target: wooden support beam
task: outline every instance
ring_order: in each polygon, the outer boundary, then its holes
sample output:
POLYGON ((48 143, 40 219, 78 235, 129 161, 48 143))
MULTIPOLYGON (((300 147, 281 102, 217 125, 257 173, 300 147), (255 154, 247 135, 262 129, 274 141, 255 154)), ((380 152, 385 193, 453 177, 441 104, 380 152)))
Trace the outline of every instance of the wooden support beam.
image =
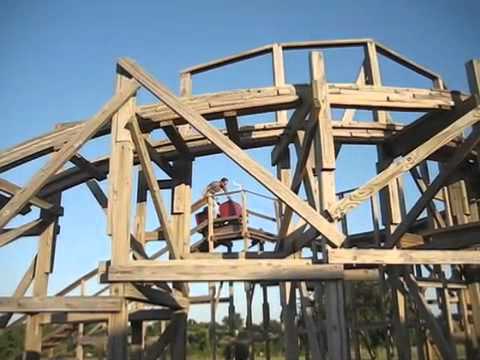
POLYGON ((95 116, 85 123, 81 131, 73 136, 69 140, 30 180, 25 187, 18 192, 0 212, 0 228, 5 226, 40 190, 57 171, 75 154, 76 154, 83 144, 91 138, 112 116, 137 90, 139 86, 135 80, 127 85, 123 91, 115 95, 95 116))
POLYGON ((103 181, 106 177, 107 176, 89 161, 82 156, 81 154, 77 153, 75 154, 74 154, 70 160, 73 164, 84 171, 85 171, 91 174, 95 179, 99 181, 103 181))
MULTIPOLYGON (((55 254, 55 249, 58 218, 56 218, 52 221, 49 221, 48 225, 43 230, 38 240, 38 249, 35 264, 34 277, 32 289, 32 294, 35 298, 48 296, 48 285, 49 275, 53 270, 55 254)), ((28 314, 25 329, 24 352, 24 359, 29 360, 34 360, 39 359, 42 346, 42 328, 40 323, 41 317, 36 314, 28 314)), ((59 207, 61 199, 59 194, 48 199, 54 206, 59 207)), ((51 215, 47 209, 40 212, 40 217, 44 219, 49 218, 51 215)), ((9 300, 15 300, 22 301, 23 298, 9 300)))
POLYGON ((132 135, 132 138, 140 160, 150 192, 156 212, 159 221, 170 252, 173 258, 179 258, 179 251, 176 246, 171 227, 168 218, 168 214, 162 199, 161 192, 156 179, 151 163, 151 159, 145 144, 145 141, 138 125, 137 120, 133 118, 130 122, 128 126, 132 135))
POLYGON ((385 244, 385 247, 393 247, 398 241, 409 229, 420 214, 445 184, 445 183, 469 153, 477 146, 480 141, 480 128, 475 128, 450 159, 441 169, 438 175, 421 196, 410 210, 403 221, 399 225, 385 244))
POLYGON ((188 146, 177 128, 172 121, 172 124, 163 126, 162 127, 163 130, 172 143, 183 157, 186 157, 192 159, 193 157, 190 151, 188 146))
MULTIPOLYGON (((318 123, 312 119, 310 121, 304 136, 302 144, 301 151, 298 157, 292 181, 290 187, 291 191, 295 193, 299 192, 301 184, 305 174, 308 160, 310 155, 313 140, 317 131, 317 127, 318 123)), ((293 214, 293 210, 290 206, 286 206, 283 216, 279 233, 279 237, 284 237, 287 233, 293 214)))
MULTIPOLYGON (((11 197, 6 196, 0 193, 0 209, 3 207, 10 201, 11 197)), ((32 210, 30 205, 29 204, 27 205, 19 211, 19 214, 24 215, 25 215, 31 212, 32 210)))
MULTIPOLYGON (((409 170, 416 185, 422 196, 427 189, 429 185, 421 175, 415 167, 409 170)), ((445 227, 446 223, 437 209, 435 203, 432 201, 438 196, 438 192, 427 205, 431 215, 434 219, 438 227, 445 227)), ((424 163, 426 168, 426 163, 424 163)))
POLYGON ((167 327, 159 337, 157 341, 153 344, 147 347, 144 358, 146 360, 155 360, 162 356, 163 352, 164 352, 166 347, 170 344, 173 339, 175 332, 175 326, 176 326, 175 322, 171 321, 167 327))
POLYGON ((282 309, 282 320, 284 324, 285 359, 290 360, 298 360, 299 356, 298 331, 296 320, 296 283, 283 282, 279 284, 280 290, 282 309))
POLYGON ((322 359, 325 349, 322 349, 319 342, 319 336, 317 333, 317 329, 316 322, 313 315, 313 310, 308 297, 308 291, 305 282, 300 282, 299 287, 300 299, 302 312, 307 332, 309 349, 311 356, 315 359, 322 359))
POLYGON ((230 260, 198 260, 171 260, 163 264, 138 260, 132 265, 108 267, 106 273, 109 281, 117 282, 122 281, 184 281, 193 282, 216 281, 295 280, 324 279, 339 279, 343 278, 342 266, 315 264, 307 260, 246 260, 242 261, 230 260))
POLYGON ((406 126, 400 131, 388 138, 385 144, 385 150, 393 158, 400 156, 404 156, 449 126, 457 120, 465 115, 479 106, 480 102, 478 97, 473 96, 461 101, 459 98, 455 107, 447 111, 435 111, 429 112, 422 116, 418 119, 406 126))
POLYGON ((168 292, 162 289, 158 289, 152 288, 148 286, 139 284, 127 284, 125 291, 125 297, 131 300, 162 306, 174 309, 178 309, 187 308, 189 304, 188 298, 181 295, 168 292))
MULTIPOLYGON (((273 74, 274 86, 281 86, 285 85, 285 74, 284 63, 283 50, 280 44, 274 43, 272 46, 272 60, 273 74)), ((276 111, 276 121, 279 123, 287 123, 287 115, 286 111, 276 111)))
MULTIPOLYGON (((23 189, 19 186, 9 181, 4 179, 0 179, 0 190, 10 195, 14 196, 19 192, 23 189)), ((29 203, 38 207, 45 210, 53 209, 54 207, 52 204, 45 200, 37 196, 34 196, 28 201, 29 203)))
POLYGON ((405 275, 403 278, 408 288, 408 294, 415 302, 420 312, 420 314, 425 321, 435 342, 443 358, 455 360, 457 358, 455 351, 446 339, 444 333, 437 320, 428 307, 424 298, 421 294, 418 287, 415 282, 415 280, 412 275, 405 275))
POLYGON ((427 158, 431 154, 452 140, 467 128, 480 120, 480 110, 473 110, 458 119, 449 126, 435 135, 405 156, 399 160, 393 163, 369 181, 352 192, 339 201, 332 207, 328 211, 332 218, 339 219, 346 213, 354 208, 380 190, 385 187, 388 183, 397 178, 404 172, 409 170, 416 165, 427 158))
POLYGON ((129 321, 153 321, 170 320, 172 316, 173 312, 171 309, 167 309, 161 308, 162 309, 155 308, 153 309, 142 309, 133 311, 129 315, 129 321))
POLYGON ((466 63, 467 77, 469 85, 470 91, 473 94, 480 94, 480 59, 474 59, 472 60, 471 60, 466 63))
POLYGON ((16 228, 0 234, 0 247, 4 246, 10 243, 23 236, 27 232, 33 229, 37 229, 42 224, 44 228, 47 222, 43 219, 37 219, 22 225, 16 228))
POLYGON ((331 249, 329 252, 329 264, 400 264, 400 265, 415 264, 480 264, 480 252, 475 250, 457 250, 453 251, 447 250, 402 250, 394 249, 390 250, 378 249, 331 249))
POLYGON ((346 238, 335 227, 308 205, 300 199, 286 186, 276 179, 267 171, 253 160, 241 149, 208 123, 203 117, 180 102, 166 87, 162 85, 151 76, 144 72, 140 67, 130 60, 122 59, 119 63, 125 70, 133 76, 145 87, 177 113, 184 118, 198 131, 220 148, 235 162, 254 177, 270 191, 290 206, 303 218, 334 244, 340 244, 346 238))
POLYGON ((279 139, 272 151, 271 159, 272 165, 276 165, 281 157, 284 153, 291 142, 293 142, 295 135, 297 131, 304 127, 305 120, 310 111, 311 107, 311 102, 308 100, 304 100, 300 106, 295 109, 289 120, 284 132, 279 139))
POLYGON ((86 313, 88 312, 81 313, 73 312, 65 312, 43 313, 41 314, 42 318, 41 321, 42 325, 51 324, 64 324, 93 323, 104 322, 108 321, 109 314, 100 312, 96 313, 86 313))
MULTIPOLYGON (((331 117, 330 98, 328 91, 325 65, 323 55, 319 52, 311 52, 310 57, 310 74, 312 90, 312 120, 318 124, 314 140, 315 169, 318 181, 319 211, 324 211, 332 206, 336 200, 335 179, 336 159, 331 117)), ((337 359, 347 360, 349 356, 349 349, 347 333, 347 328, 345 320, 343 281, 330 281, 325 284, 325 297, 327 345, 329 357, 337 359)), ((320 286, 315 286, 315 297, 320 298, 320 286)), ((319 355, 319 348, 314 359, 319 355)), ((314 244, 311 249, 316 250, 314 244)), ((324 250, 324 259, 326 254, 324 250)))
POLYGON ((36 297, 24 297, 20 298, 4 297, 0 297, 0 312, 25 313, 56 312, 116 312, 120 311, 121 299, 114 297, 100 297, 70 296, 66 297, 54 296, 40 296, 36 297))

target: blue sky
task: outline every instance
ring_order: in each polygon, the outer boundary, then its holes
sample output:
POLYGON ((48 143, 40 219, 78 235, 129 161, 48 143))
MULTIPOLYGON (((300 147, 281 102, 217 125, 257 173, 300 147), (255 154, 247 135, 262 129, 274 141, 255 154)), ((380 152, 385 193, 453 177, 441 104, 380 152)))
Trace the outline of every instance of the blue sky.
MULTIPOLYGON (((52 129, 56 123, 84 119, 95 113, 113 92, 116 59, 125 56, 132 57, 174 91, 178 90, 178 72, 185 67, 274 42, 366 37, 373 38, 441 74, 451 89, 468 90, 463 63, 472 58, 480 57, 480 33, 478 26, 480 2, 476 1, 326 1, 193 1, 187 2, 133 1, 19 1, 3 0, 0 5, 0 106, 2 110, 0 149, 7 148, 52 129)), ((58 241, 56 273, 52 276, 51 291, 56 291, 68 282, 108 257, 109 249, 103 214, 83 187, 66 192, 63 200, 66 212, 61 222, 63 232, 58 241)), ((194 80, 194 92, 269 85, 271 80, 269 59, 260 59, 255 62, 202 75, 194 80)), ((338 189, 345 189, 358 185, 374 174, 374 148, 347 148, 340 154, 338 189)), ((4 274, 9 274, 0 285, 0 294, 6 295, 11 293, 35 250, 35 239, 23 239, 0 250, 0 262, 4 274)), ((255 190, 261 190, 257 183, 249 178, 222 155, 195 161, 194 195, 198 196, 206 183, 227 173, 235 181, 255 190)), ((360 58, 358 52, 332 52, 327 54, 327 76, 330 81, 352 81, 360 58)), ((286 57, 287 79, 290 83, 308 80, 308 54, 304 52, 286 57)), ((426 83, 386 62, 381 64, 386 71, 385 81, 388 85, 422 86, 426 83)), ((29 165, 1 175, 19 184, 24 184, 32 173, 41 166, 42 161, 36 161, 29 165)), ((102 139, 82 150, 82 154, 91 159, 107 152, 108 139, 102 139)), ((366 209, 352 213, 351 229, 364 230, 368 225, 362 218, 366 209)), ((253 150, 251 155, 262 164, 269 164, 269 151, 253 150)), ((207 309, 198 308, 191 312, 196 319, 208 319, 207 309)), ((271 115, 261 115, 247 120, 254 122, 270 121, 271 115)), ((244 309, 244 302, 238 285, 238 307, 244 309)), ((268 204, 255 201, 254 206, 267 209, 268 204)), ((260 320, 260 304, 257 300, 256 318, 260 320)), ((148 219, 150 227, 156 226, 153 216, 148 219)), ((278 316, 278 306, 274 305, 272 316, 278 316)))

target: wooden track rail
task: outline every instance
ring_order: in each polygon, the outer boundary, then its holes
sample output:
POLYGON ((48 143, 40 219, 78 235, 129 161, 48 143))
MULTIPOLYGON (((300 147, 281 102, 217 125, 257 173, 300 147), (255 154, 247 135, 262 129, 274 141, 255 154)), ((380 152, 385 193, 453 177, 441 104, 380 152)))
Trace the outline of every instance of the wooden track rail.
POLYGON ((383 351, 387 359, 478 358, 480 354, 480 186, 479 179, 480 59, 466 63, 470 93, 448 90, 440 75, 370 38, 274 43, 187 68, 180 73, 180 96, 174 93, 133 60, 121 57, 117 65, 117 85, 113 97, 90 119, 58 124, 53 131, 0 152, 0 172, 15 173, 20 166, 41 158, 45 164, 22 186, 0 178, 0 248, 17 246, 25 236, 35 238, 39 248, 11 296, 0 296, 0 327, 8 331, 17 326, 25 327, 24 360, 63 357, 85 360, 88 348, 106 348, 108 359, 189 359, 188 313, 193 305, 210 304, 209 342, 214 360, 226 341, 215 323, 222 303, 228 304, 228 332, 233 345, 237 341, 234 324, 237 283, 243 283, 246 297, 246 330, 251 359, 261 349, 267 359, 272 359, 271 288, 277 291, 281 312, 284 359, 299 359, 303 351, 311 359, 363 359, 366 352, 383 351), (49 289, 49 278, 55 269, 55 243, 62 240, 59 218, 71 211, 62 201, 63 192, 85 184, 106 217, 112 256, 53 295, 49 289), (262 186, 267 193, 244 189, 192 199, 197 158, 223 153, 262 186), (268 56, 272 63, 272 86, 192 95, 195 75, 212 71, 234 71, 236 63, 268 56), (336 189, 337 180, 349 175, 338 165, 346 147, 375 147, 378 158, 364 158, 377 173, 353 189, 336 189), (330 49, 356 48, 364 54, 355 79, 348 83, 331 83, 325 60, 330 49), (382 56, 432 83, 427 88, 382 86, 382 56), (308 83, 289 83, 284 63, 285 52, 308 52, 308 83), (111 150, 103 157, 88 160, 80 151, 90 140, 106 136, 111 139, 111 150), (256 305, 255 288, 261 295, 262 326, 256 331, 252 310, 256 305), (360 211, 366 232, 354 233, 349 228, 353 212, 360 211), (137 104, 136 93, 141 88, 156 96, 158 103, 137 104), (269 164, 257 162, 249 153, 250 148, 268 151, 269 164), (371 349, 371 329, 380 330, 385 337, 378 349, 371 349), (162 331, 157 339, 148 339, 147 325, 155 322, 162 331), (192 283, 208 283, 208 294, 197 294, 189 288, 192 283), (246 116, 271 116, 271 120, 251 125, 246 116), (368 323, 362 320, 368 306, 377 319, 368 323), (60 343, 74 343, 68 354, 60 354, 60 343), (147 243, 161 242, 160 250, 149 254, 147 243), (422 112, 416 120, 405 123, 411 112, 422 112), (234 208, 234 214, 220 214, 227 205, 234 208), (360 303, 366 291, 371 298, 368 304, 360 303), (157 222, 153 229, 146 228, 149 219, 157 222), (153 138, 154 130, 165 136, 153 138))

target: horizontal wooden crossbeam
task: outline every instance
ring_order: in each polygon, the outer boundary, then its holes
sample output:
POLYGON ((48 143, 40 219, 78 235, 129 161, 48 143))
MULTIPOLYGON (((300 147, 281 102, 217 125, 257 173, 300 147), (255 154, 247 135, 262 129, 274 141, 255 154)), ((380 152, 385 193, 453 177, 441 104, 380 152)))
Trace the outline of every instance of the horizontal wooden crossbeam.
POLYGON ((0 297, 0 312, 27 313, 56 312, 119 312, 122 308, 122 298, 116 297, 94 297, 76 296, 68 297, 53 296, 49 297, 26 297, 20 298, 0 297))
POLYGON ((343 279, 343 267, 336 265, 313 264, 311 261, 305 260, 208 260, 198 259, 196 260, 171 260, 163 264, 144 261, 137 261, 129 265, 107 267, 106 275, 109 281, 117 282, 122 281, 186 281, 193 282, 216 281, 297 280, 343 279))
POLYGON ((480 264, 480 251, 472 250, 402 250, 394 249, 390 250, 378 249, 331 249, 329 252, 329 264, 398 264, 402 265, 413 264, 480 264))

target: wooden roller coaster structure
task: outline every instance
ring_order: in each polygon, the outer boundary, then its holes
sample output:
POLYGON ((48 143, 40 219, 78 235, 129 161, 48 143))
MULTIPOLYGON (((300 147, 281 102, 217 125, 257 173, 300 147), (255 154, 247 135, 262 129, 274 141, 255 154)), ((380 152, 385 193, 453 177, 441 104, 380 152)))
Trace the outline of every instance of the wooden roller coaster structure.
MULTIPOLYGON (((380 330, 385 336, 384 348, 387 358, 448 359, 479 357, 480 323, 480 254, 479 182, 480 60, 466 63, 471 94, 448 90, 439 75, 371 39, 275 43, 181 71, 179 97, 130 59, 118 60, 116 93, 90 120, 59 124, 54 131, 0 153, 0 170, 4 172, 46 155, 45 165, 22 187, 1 178, 0 247, 26 236, 38 237, 38 251, 11 297, 0 297, 0 327, 25 326, 25 359, 54 358, 56 346, 68 338, 73 342, 75 359, 84 359, 86 344, 106 345, 108 359, 187 358, 187 317, 190 306, 210 302, 213 315, 219 302, 229 302, 229 317, 234 316, 233 282, 247 283, 247 329, 252 327, 252 297, 255 287, 263 289, 263 333, 252 337, 249 346, 264 346, 266 359, 270 359, 268 287, 279 288, 286 359, 298 359, 301 351, 311 359, 361 359, 368 344, 368 330, 380 330), (111 258, 53 295, 48 292, 48 280, 52 270, 59 217, 63 216, 62 192, 85 184, 106 214, 111 245, 111 258), (276 205, 275 215, 258 214, 244 204, 241 215, 233 219, 214 219, 211 196, 192 202, 192 165, 197 157, 223 153, 266 188, 276 205), (192 82, 194 75, 260 56, 272 56, 273 86, 193 95, 192 82), (378 156, 377 175, 357 188, 342 192, 335 191, 336 158, 344 144, 376 146, 378 156), (322 49, 359 47, 365 56, 353 83, 328 83, 322 49), (379 57, 387 58, 433 83, 430 88, 383 87, 379 57), (284 52, 308 49, 310 82, 302 84, 286 84, 284 52), (381 301, 371 300, 383 321, 361 322, 357 291, 367 282, 378 287, 381 301), (347 221, 349 213, 363 203, 371 207, 371 232, 349 233, 347 221), (111 155, 90 161, 78 152, 90 139, 110 135, 111 155), (268 147, 276 175, 250 157, 245 149, 268 147), (405 204, 404 178, 411 175, 420 195, 409 210, 405 204), (242 116, 275 112, 275 122, 242 126, 242 116), (276 224, 275 234, 249 227, 248 218, 257 215, 276 224), (158 339, 146 341, 145 323, 159 320, 164 330, 158 339), (149 232, 145 229, 147 200, 152 201, 159 227, 149 232), (142 87, 159 99, 159 103, 138 106, 135 94, 142 87), (407 125, 395 122, 393 112, 423 112, 418 119, 407 125), (207 296, 190 296, 189 283, 208 282, 210 291, 207 296), (192 215, 207 205, 208 221, 192 229, 192 215), (97 277, 106 286, 95 294, 87 294, 84 283, 97 277), (32 211, 38 211, 38 218, 13 228, 6 225, 32 211), (163 241, 165 248, 149 255, 144 248, 148 241, 163 241), (370 110, 373 121, 354 120, 356 110, 370 110), (155 142, 149 133, 160 128, 167 138, 155 142), (171 190, 171 208, 166 207, 160 191, 171 190), (221 298, 219 291, 224 282, 230 286, 230 296, 221 298), (224 119, 225 129, 214 128, 209 120, 224 119), (333 109, 344 109, 341 119, 333 119, 333 109), (232 251, 233 242, 244 241, 240 251, 232 251), (155 166, 169 177, 157 180, 155 166), (195 244, 191 237, 200 231, 204 237, 195 244), (98 183, 108 181, 107 195, 98 183), (131 204, 132 192, 137 191, 136 204, 131 204), (269 251, 264 243, 274 243, 269 251)), ((211 323, 212 358, 216 357, 215 321, 211 323)), ((246 198, 244 189, 237 194, 246 198)))

